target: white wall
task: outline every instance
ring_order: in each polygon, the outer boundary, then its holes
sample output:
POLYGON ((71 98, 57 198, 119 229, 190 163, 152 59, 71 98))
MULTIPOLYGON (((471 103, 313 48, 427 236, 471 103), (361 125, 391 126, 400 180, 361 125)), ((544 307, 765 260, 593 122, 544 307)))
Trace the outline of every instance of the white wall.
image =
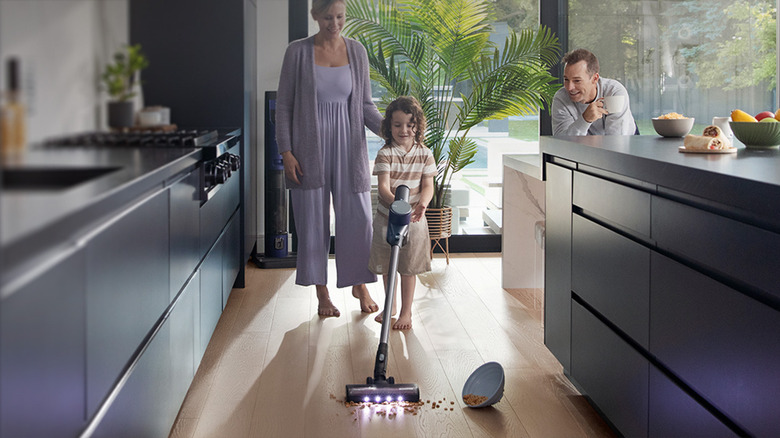
POLYGON ((105 96, 99 90, 99 77, 103 68, 114 52, 128 42, 128 0, 0 0, 0 55, 3 64, 0 75, 0 84, 5 87, 5 61, 10 55, 20 58, 22 66, 23 95, 28 108, 28 135, 31 145, 52 136, 97 129, 103 126, 105 96))

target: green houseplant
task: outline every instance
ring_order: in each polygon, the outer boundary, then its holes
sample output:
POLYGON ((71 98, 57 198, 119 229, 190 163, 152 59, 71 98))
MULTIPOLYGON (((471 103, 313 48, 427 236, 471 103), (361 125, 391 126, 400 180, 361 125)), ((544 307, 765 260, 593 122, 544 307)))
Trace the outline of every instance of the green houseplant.
POLYGON ((478 148, 475 140, 468 136, 469 130, 483 121, 511 116, 536 114, 539 107, 550 104, 559 86, 547 70, 558 61, 559 49, 557 37, 544 27, 511 32, 501 48, 490 41, 493 2, 489 0, 351 0, 347 5, 347 22, 344 33, 357 39, 367 48, 372 78, 387 90, 384 103, 402 95, 413 95, 422 105, 427 119, 426 144, 432 151, 439 171, 434 181, 434 196, 430 208, 445 207, 445 190, 454 174, 473 162, 478 148), (451 92, 445 91, 456 85, 461 85, 458 98, 451 92))
POLYGON ((101 77, 107 91, 111 99, 108 104, 108 125, 113 128, 121 128, 133 125, 133 116, 134 112, 133 103, 130 99, 134 97, 137 92, 134 88, 135 82, 140 80, 138 76, 141 70, 149 66, 149 62, 141 50, 141 46, 137 44, 128 46, 114 55, 113 61, 107 65, 101 77))

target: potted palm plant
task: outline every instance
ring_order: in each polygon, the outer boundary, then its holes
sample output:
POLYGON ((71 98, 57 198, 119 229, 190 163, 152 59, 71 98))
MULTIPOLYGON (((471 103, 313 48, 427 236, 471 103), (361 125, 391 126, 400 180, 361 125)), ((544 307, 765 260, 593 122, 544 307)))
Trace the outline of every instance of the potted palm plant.
POLYGON ((138 93, 133 87, 140 81, 139 76, 140 71, 149 65, 148 60, 142 52, 140 44, 128 46, 123 50, 116 53, 112 63, 107 64, 102 79, 111 99, 108 103, 108 125, 113 128, 123 128, 132 126, 134 122, 134 111, 132 98, 138 93))
POLYGON ((545 27, 511 32, 501 48, 490 41, 493 2, 489 0, 353 0, 347 4, 347 22, 344 33, 359 40, 367 48, 372 78, 387 91, 382 105, 401 95, 412 95, 420 101, 427 120, 426 145, 432 150, 439 174, 434 179, 434 196, 427 212, 430 237, 437 242, 451 234, 451 209, 446 206, 446 190, 454 174, 473 162, 478 149, 476 141, 469 137, 469 131, 483 121, 511 116, 537 114, 540 107, 549 105, 559 86, 547 70, 559 60, 559 46, 557 37, 545 27), (457 98, 452 90, 458 84, 465 85, 457 98))

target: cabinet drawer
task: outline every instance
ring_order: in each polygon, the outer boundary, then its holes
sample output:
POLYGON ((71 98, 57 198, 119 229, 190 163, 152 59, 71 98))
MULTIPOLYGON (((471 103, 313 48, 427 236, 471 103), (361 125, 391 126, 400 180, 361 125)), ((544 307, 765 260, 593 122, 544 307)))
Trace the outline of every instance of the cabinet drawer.
POLYGON ((206 254, 224 229, 230 218, 239 206, 240 194, 240 178, 231 176, 225 184, 221 186, 215 196, 200 207, 200 244, 201 256, 206 254))
POLYGON ((655 196, 652 202, 652 236, 659 248, 694 260, 701 265, 742 281, 780 298, 777 275, 780 270, 780 235, 744 223, 655 196))
POLYGON ((665 376, 657 369, 651 366, 649 376, 649 437, 671 437, 704 438, 733 437, 737 435, 679 387, 665 376))
POLYGON ((594 215, 612 224, 645 236, 650 236, 650 217, 651 195, 647 193, 580 172, 574 172, 573 197, 573 203, 589 215, 594 215))
POLYGON ((780 422, 775 418, 780 409, 778 367, 780 363, 780 344, 776 335, 780 332, 780 312, 769 307, 668 258, 654 253, 651 260, 651 297, 650 352, 691 387, 727 416, 745 428, 749 434, 760 436, 780 436, 780 422))
POLYGON ((132 209, 90 240, 86 249, 87 288, 86 293, 87 335, 87 412, 90 417, 100 405, 149 331, 166 308, 170 301, 169 232, 169 216, 168 191, 158 193, 132 209))
POLYGON ((645 348, 648 346, 649 312, 650 250, 620 235, 577 215, 572 216, 572 290, 594 308, 645 348))
POLYGON ((84 425, 86 352, 85 335, 85 257, 82 250, 76 250, 3 299, 0 308, 0 437, 40 437, 77 436, 84 425))
POLYGON ((648 413, 648 361, 587 310, 577 302, 572 301, 572 333, 571 374, 584 393, 589 397, 620 432, 623 436, 634 437, 647 437, 648 413))

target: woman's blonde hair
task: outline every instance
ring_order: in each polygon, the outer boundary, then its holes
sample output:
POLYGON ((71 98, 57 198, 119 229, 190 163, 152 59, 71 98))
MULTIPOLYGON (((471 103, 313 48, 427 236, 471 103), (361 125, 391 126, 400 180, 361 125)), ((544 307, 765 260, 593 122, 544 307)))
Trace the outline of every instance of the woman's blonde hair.
POLYGON ((415 143, 424 146, 426 123, 426 119, 422 108, 417 99, 411 96, 400 96, 388 105, 385 111, 385 116, 381 124, 380 131, 381 136, 385 141, 385 145, 391 144, 392 140, 392 116, 394 112, 399 111, 412 115, 411 121, 415 124, 416 131, 415 134, 415 143))
POLYGON ((346 0, 313 0, 312 3, 311 13, 314 18, 319 17, 326 13, 331 6, 336 3, 340 2, 346 4, 346 0))

